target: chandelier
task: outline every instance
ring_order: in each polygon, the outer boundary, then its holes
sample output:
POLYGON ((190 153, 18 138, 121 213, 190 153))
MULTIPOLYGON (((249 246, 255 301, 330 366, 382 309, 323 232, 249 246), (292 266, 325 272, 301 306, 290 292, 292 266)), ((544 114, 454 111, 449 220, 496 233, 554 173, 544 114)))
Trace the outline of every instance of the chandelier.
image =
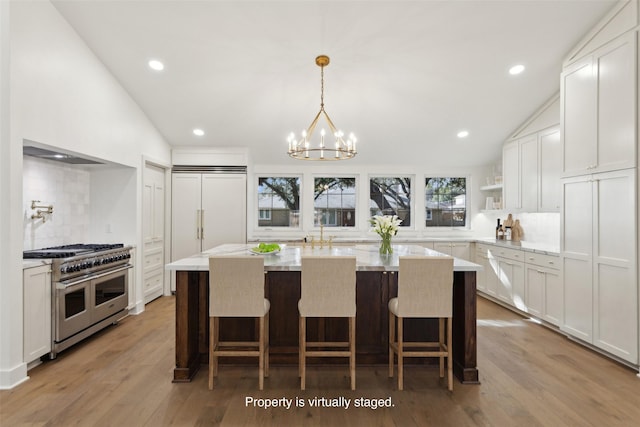
POLYGON ((321 69, 321 87, 320 110, 313 120, 308 129, 302 131, 301 136, 298 140, 293 132, 289 136, 287 140, 288 144, 288 155, 293 158, 303 160, 343 160, 352 158, 357 154, 356 147, 356 138, 352 132, 345 142, 343 131, 337 129, 329 117, 324 108, 324 67, 328 65, 330 61, 329 57, 325 55, 321 55, 315 58, 316 63, 321 69), (334 138, 334 142, 325 141, 326 132, 323 127, 320 131, 320 141, 312 145, 312 137, 319 120, 322 115, 325 119, 330 131, 334 138))

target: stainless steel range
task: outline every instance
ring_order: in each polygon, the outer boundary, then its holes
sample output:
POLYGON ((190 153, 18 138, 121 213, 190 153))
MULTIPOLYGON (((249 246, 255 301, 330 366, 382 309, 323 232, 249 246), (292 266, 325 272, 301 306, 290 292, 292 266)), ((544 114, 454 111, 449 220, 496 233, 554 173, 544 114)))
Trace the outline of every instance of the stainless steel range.
POLYGON ((52 259, 52 347, 50 358, 55 358, 57 353, 111 324, 116 323, 127 314, 126 308, 128 304, 128 269, 132 267, 130 263, 131 247, 120 244, 74 244, 28 251, 23 252, 24 258, 52 259))

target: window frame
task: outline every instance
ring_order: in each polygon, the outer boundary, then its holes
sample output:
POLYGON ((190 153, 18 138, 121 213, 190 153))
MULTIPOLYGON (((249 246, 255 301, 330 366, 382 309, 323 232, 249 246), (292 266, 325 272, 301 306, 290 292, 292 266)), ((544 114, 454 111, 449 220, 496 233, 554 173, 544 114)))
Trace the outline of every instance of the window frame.
MULTIPOLYGON (((470 230, 470 220, 471 208, 470 197, 471 179, 469 175, 447 174, 424 174, 422 179, 424 208, 424 218, 422 226, 425 231, 448 230, 470 230), (465 198, 464 211, 465 220, 463 225, 438 225, 428 226, 427 221, 434 218, 434 209, 429 207, 427 201, 427 179, 434 179, 432 178, 441 179, 465 179, 465 190, 464 194, 465 198), (430 216, 428 211, 432 211, 430 216)), ((460 209, 452 209, 448 210, 453 214, 460 209)))
POLYGON ((416 223, 415 200, 416 188, 415 190, 416 180, 416 175, 412 174, 396 174, 380 173, 378 174, 368 174, 367 184, 369 184, 369 188, 367 191, 368 198, 367 199, 367 219, 372 217, 370 206, 372 200, 371 197, 370 184, 372 179, 382 178, 387 179, 410 179, 409 208, 409 217, 410 221, 409 226, 400 224, 400 230, 417 230, 416 223))
MULTIPOLYGON (((328 224, 332 232, 338 230, 355 231, 359 230, 359 190, 360 179, 358 175, 352 174, 318 173, 314 173, 312 175, 311 204, 312 210, 311 217, 312 215, 311 225, 313 230, 319 230, 320 226, 315 224, 315 214, 316 210, 315 203, 315 191, 316 179, 354 179, 354 211, 353 215, 354 219, 354 226, 341 226, 328 224)), ((337 218, 339 209, 333 208, 334 214, 334 224, 337 224, 337 218)))
POLYGON ((255 187, 254 196, 255 205, 254 212, 255 217, 254 228, 258 233, 265 231, 286 231, 291 230, 298 231, 303 229, 304 184, 303 175, 301 174, 277 173, 256 173, 254 176, 255 187), (260 225, 260 193, 259 191, 261 179, 276 179, 279 178, 294 178, 298 180, 298 194, 299 198, 298 203, 299 207, 298 212, 298 225, 289 225, 285 226, 271 225, 260 225))

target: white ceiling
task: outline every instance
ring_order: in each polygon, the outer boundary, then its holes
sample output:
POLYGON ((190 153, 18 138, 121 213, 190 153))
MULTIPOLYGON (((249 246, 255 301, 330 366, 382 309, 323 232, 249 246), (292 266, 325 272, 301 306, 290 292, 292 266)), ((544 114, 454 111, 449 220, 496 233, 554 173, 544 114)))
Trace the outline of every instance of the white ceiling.
POLYGON ((320 69, 313 61, 318 54, 329 54, 332 63, 325 69, 325 108, 337 126, 358 136, 358 155, 355 164, 403 164, 410 163, 471 165, 488 164, 499 158, 502 142, 531 114, 558 91, 562 60, 580 39, 611 9, 616 0, 388 1, 215 1, 145 1, 53 0, 54 5, 128 91, 172 146, 248 146, 256 164, 293 164, 286 154, 286 136, 309 126, 320 105, 320 69), (146 63, 153 57, 165 62, 164 72, 151 72, 146 63), (509 76, 508 68, 518 62, 528 67, 521 76, 509 76), (195 126, 206 130, 203 138, 191 134, 195 126), (463 128, 471 133, 464 141, 455 136, 463 128))

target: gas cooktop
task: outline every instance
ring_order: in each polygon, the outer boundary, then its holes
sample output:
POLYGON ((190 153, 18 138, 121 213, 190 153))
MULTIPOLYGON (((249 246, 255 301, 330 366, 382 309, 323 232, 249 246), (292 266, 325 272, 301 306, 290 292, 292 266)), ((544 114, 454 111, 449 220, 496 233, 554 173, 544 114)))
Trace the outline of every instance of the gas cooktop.
POLYGON ((122 248, 124 244, 71 244, 69 245, 65 245, 40 249, 24 251, 23 256, 24 259, 39 259, 62 258, 66 258, 76 256, 83 254, 92 253, 113 249, 122 248))

